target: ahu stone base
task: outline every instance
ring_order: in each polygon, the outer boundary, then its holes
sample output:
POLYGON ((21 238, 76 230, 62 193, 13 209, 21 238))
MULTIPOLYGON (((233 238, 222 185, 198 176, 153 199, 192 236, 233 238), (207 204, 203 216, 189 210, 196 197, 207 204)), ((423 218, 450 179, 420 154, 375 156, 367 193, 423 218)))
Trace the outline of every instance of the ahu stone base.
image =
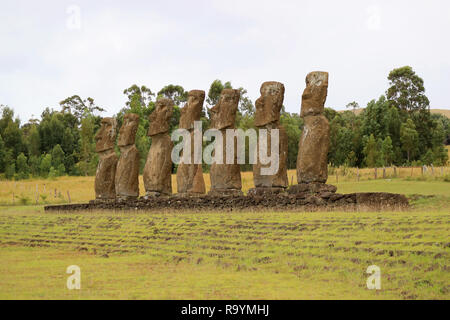
POLYGON ((407 199, 404 195, 385 193, 364 193, 342 194, 330 192, 312 193, 308 191, 293 194, 281 193, 269 193, 261 195, 247 196, 214 196, 208 195, 188 197, 164 196, 148 199, 142 198, 126 201, 103 201, 96 200, 89 203, 81 204, 57 205, 44 207, 46 212, 95 210, 140 210, 158 212, 180 210, 189 212, 196 211, 285 211, 293 210, 298 211, 340 210, 351 211, 406 210, 410 206, 407 199))

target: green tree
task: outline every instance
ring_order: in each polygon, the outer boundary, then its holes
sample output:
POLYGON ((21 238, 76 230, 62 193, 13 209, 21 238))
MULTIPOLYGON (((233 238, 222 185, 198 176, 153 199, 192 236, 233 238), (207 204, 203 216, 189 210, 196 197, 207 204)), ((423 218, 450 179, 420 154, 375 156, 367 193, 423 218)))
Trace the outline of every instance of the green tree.
POLYGON ((30 156, 28 160, 28 165, 30 169, 30 173, 35 177, 38 177, 40 173, 40 163, 41 159, 40 156, 36 156, 32 155, 34 156, 30 156))
POLYGON ((95 156, 95 145, 94 141, 95 129, 95 125, 93 116, 88 116, 83 119, 81 123, 80 140, 80 161, 78 165, 80 170, 81 174, 86 176, 94 173, 96 165, 95 156))
POLYGON ((39 156, 40 154, 40 138, 39 134, 38 127, 37 125, 32 125, 29 131, 27 138, 28 154, 31 156, 39 156))
POLYGON ((379 159, 380 155, 377 141, 372 133, 369 138, 368 138, 364 148, 365 160, 367 166, 371 168, 372 168, 376 167, 379 162, 379 159))
POLYGON ((247 94, 248 94, 247 90, 241 87, 238 89, 240 92, 240 99, 238 108, 239 112, 243 115, 246 115, 251 117, 254 115, 255 111, 255 107, 253 103, 247 94))
POLYGON ((410 66, 407 66, 395 69, 390 72, 388 77, 389 83, 389 87, 386 93, 387 98, 390 103, 401 110, 410 111, 416 111, 428 108, 429 106, 429 101, 425 94, 424 81, 413 70, 410 66))
POLYGON ((410 161, 417 151, 418 149, 419 138, 413 122, 411 119, 408 119, 407 122, 402 124, 401 127, 401 135, 400 139, 402 144, 402 148, 407 154, 407 160, 409 164, 411 162, 410 161))
POLYGON ((215 79, 212 83, 208 92, 207 96, 206 101, 209 106, 213 106, 217 104, 219 100, 220 96, 221 93, 223 89, 232 89, 232 86, 230 81, 226 82, 223 84, 221 80, 215 79))
POLYGON ((23 154, 25 153, 20 153, 16 160, 16 168, 19 180, 20 179, 25 179, 29 178, 30 169, 27 162, 27 157, 23 154))
POLYGON ((388 133, 388 119, 387 117, 389 108, 389 104, 385 97, 381 96, 377 101, 373 100, 369 102, 366 108, 363 113, 363 135, 370 136, 372 133, 377 140, 379 138, 384 139, 388 133))
POLYGON ((426 153, 422 156, 421 160, 424 165, 429 165, 433 164, 434 160, 434 155, 431 149, 428 149, 426 153))
POLYGON ((96 112, 104 112, 105 110, 97 105, 96 104, 93 98, 89 97, 83 100, 79 95, 74 95, 67 98, 60 102, 60 105, 62 109, 62 113, 69 113, 74 115, 78 120, 81 124, 81 119, 87 116, 92 115, 96 112))
POLYGON ((20 127, 20 121, 18 118, 14 118, 14 112, 11 108, 3 106, 2 109, 2 116, 0 119, 0 134, 2 137, 4 142, 5 148, 12 150, 14 159, 22 152, 26 152, 25 144, 24 144, 22 131, 20 127))
POLYGON ((52 166, 52 158, 50 154, 46 154, 41 156, 40 167, 40 173, 42 177, 46 178, 48 175, 52 166))
POLYGON ((128 100, 126 103, 127 107, 131 107, 131 105, 132 101, 137 100, 141 106, 148 106, 152 101, 152 99, 155 95, 150 89, 145 86, 144 85, 139 87, 138 85, 134 84, 133 85, 123 91, 123 93, 127 96, 128 100))
POLYGON ((449 158, 448 152, 446 148, 442 145, 438 146, 436 146, 433 151, 433 164, 437 166, 446 166, 448 162, 449 158))
POLYGON ((55 167, 55 168, 64 163, 64 159, 65 155, 63 150, 59 144, 57 144, 53 149, 51 154, 52 158, 52 166, 55 167))
POLYGON ((359 104, 355 101, 352 102, 347 104, 346 107, 347 108, 351 108, 353 113, 355 114, 357 109, 359 109, 359 104))
POLYGON ((188 96, 188 92, 184 90, 183 86, 169 84, 161 89, 158 93, 158 96, 163 96, 167 98, 172 99, 177 106, 181 106, 181 104, 187 101, 188 96))
POLYGON ((303 121, 298 114, 293 113, 283 112, 280 118, 280 124, 285 128, 288 139, 288 154, 287 165, 288 169, 296 169, 296 164, 298 152, 298 142, 302 133, 303 121))
POLYGON ((391 137, 389 136, 388 136, 383 140, 381 150, 383 166, 385 166, 392 165, 394 157, 394 149, 392 143, 391 137))
POLYGON ((5 164, 6 150, 4 142, 2 137, 0 134, 0 172, 4 172, 5 168, 5 164))

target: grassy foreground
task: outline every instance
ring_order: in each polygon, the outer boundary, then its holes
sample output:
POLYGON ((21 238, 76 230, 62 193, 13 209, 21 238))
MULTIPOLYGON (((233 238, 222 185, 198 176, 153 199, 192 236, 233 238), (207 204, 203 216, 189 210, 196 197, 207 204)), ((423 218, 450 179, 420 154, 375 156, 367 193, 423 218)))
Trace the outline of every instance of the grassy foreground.
MULTIPOLYGON (((406 212, 321 212, 317 213, 289 212, 284 213, 262 212, 219 213, 169 212, 154 213, 132 212, 43 213, 43 205, 11 206, 0 206, 0 299, 350 299, 450 299, 449 257, 450 251, 450 183, 435 177, 409 176, 393 179, 369 180, 371 172, 367 172, 358 183, 351 174, 339 178, 338 193, 380 191, 404 193, 410 196, 413 208, 406 212), (78 265, 81 269, 81 290, 68 290, 66 268, 71 265, 78 265), (377 265, 381 270, 381 291, 367 290, 367 267, 377 265), (413 194, 434 195, 434 197, 418 197, 413 194)), ((85 201, 91 198, 93 178, 63 178, 53 181, 45 181, 47 189, 71 187, 76 201, 85 201)), ((13 182, 0 182, 0 196, 12 191, 6 187, 13 182)), ((37 181, 19 182, 14 188, 26 188, 37 181)), ((244 188, 249 188, 251 177, 243 174, 244 188)), ((329 183, 337 184, 332 175, 329 183)))
POLYGON ((0 216, 0 299, 26 298, 33 299, 263 299, 450 299, 449 257, 450 245, 448 212, 404 212, 374 213, 367 212, 287 213, 162 213, 158 214, 134 213, 109 213, 45 214, 25 210, 20 213, 4 211, 0 216), (70 291, 66 288, 66 267, 77 264, 81 269, 82 289, 70 291), (374 264, 381 268, 382 291, 368 290, 366 268, 374 264))

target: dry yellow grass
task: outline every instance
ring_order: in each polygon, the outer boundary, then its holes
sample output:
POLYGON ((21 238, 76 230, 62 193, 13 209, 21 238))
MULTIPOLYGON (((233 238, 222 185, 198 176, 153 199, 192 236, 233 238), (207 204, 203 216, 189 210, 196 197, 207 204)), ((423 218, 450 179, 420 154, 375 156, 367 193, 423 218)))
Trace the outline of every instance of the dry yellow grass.
MULTIPOLYGON (((450 109, 432 109, 429 111, 433 114, 441 114, 449 118, 450 118, 450 109)), ((351 111, 355 113, 356 115, 360 115, 364 109, 365 108, 358 108, 360 109, 350 110, 351 109, 344 110, 340 110, 337 112, 351 111)))
MULTIPOLYGON (((60 177, 53 180, 45 179, 35 179, 19 181, 0 181, 0 205, 11 205, 36 204, 36 190, 38 190, 38 204, 59 204, 68 202, 68 194, 70 194, 71 202, 75 203, 80 202, 86 202, 95 198, 94 187, 94 177, 60 177)), ((338 186, 340 192, 350 192, 359 191, 353 187, 350 191, 344 183, 357 182, 357 169, 353 168, 340 169, 330 170, 329 179, 328 183, 335 184, 338 186), (336 170, 339 174, 336 178, 336 170)), ((397 178, 402 179, 410 177, 418 177, 422 176, 421 168, 418 167, 414 168, 397 168, 397 178)), ((242 186, 245 193, 254 186, 252 172, 242 172, 242 186)), ((359 169, 359 182, 374 180, 374 169, 359 169)), ((450 174, 450 167, 434 168, 434 175, 438 176, 450 174)), ((288 170, 289 184, 297 183, 296 170, 288 170)), ((394 172, 392 168, 386 168, 386 179, 393 178, 394 172)), ((207 191, 210 189, 210 179, 209 174, 204 174, 207 191)), ((172 175, 173 192, 177 191, 176 176, 172 175)), ((142 176, 140 176, 140 195, 144 194, 144 186, 142 176)), ((383 175, 383 169, 377 169, 378 179, 382 181, 383 175)), ((431 177, 431 169, 426 175, 431 177)), ((360 191, 376 191, 374 190, 365 190, 361 189, 360 191)))

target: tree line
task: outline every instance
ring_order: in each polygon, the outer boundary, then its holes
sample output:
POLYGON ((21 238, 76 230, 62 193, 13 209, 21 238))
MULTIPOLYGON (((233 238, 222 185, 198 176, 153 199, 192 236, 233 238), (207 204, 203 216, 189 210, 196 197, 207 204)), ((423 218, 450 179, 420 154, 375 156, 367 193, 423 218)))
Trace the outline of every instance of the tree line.
MULTIPOLYGON (((450 120, 442 115, 430 113, 428 99, 425 94, 424 82, 409 66, 392 70, 388 75, 389 87, 384 95, 369 102, 365 109, 357 115, 355 111, 360 108, 357 102, 351 102, 346 106, 351 109, 340 113, 326 107, 325 114, 330 123, 330 142, 329 161, 332 166, 369 167, 416 165, 446 165, 448 161, 448 153, 444 146, 450 143, 450 120)), ((106 110, 96 104, 93 98, 84 99, 76 94, 60 102, 58 110, 46 108, 38 119, 33 118, 23 125, 11 107, 0 105, 0 179, 26 179, 32 177, 44 177, 94 175, 97 167, 98 157, 95 151, 95 134, 100 127, 101 113, 106 110)), ((180 110, 187 100, 187 92, 182 86, 169 84, 156 93, 146 86, 133 85, 123 91, 127 99, 124 107, 115 115, 120 126, 126 113, 136 113, 141 117, 136 137, 136 144, 141 156, 141 169, 143 169, 151 142, 151 138, 147 136, 149 125, 148 117, 154 110, 157 97, 162 96, 173 99, 175 103, 174 113, 170 126, 172 131, 178 128, 180 110)), ((288 169, 295 169, 298 150, 298 144, 303 128, 303 122, 298 113, 288 113, 283 106, 280 122, 285 127, 288 137, 288 169)), ((255 107, 244 88, 238 88, 241 94, 235 127, 245 129, 254 128, 254 119, 255 107)), ((232 83, 215 80, 211 85, 207 94, 204 111, 201 119, 205 130, 211 126, 208 110, 218 102, 221 91, 225 88, 232 88, 232 83)), ((242 170, 252 170, 252 165, 242 165, 242 170)), ((205 172, 209 168, 205 165, 205 172)))

